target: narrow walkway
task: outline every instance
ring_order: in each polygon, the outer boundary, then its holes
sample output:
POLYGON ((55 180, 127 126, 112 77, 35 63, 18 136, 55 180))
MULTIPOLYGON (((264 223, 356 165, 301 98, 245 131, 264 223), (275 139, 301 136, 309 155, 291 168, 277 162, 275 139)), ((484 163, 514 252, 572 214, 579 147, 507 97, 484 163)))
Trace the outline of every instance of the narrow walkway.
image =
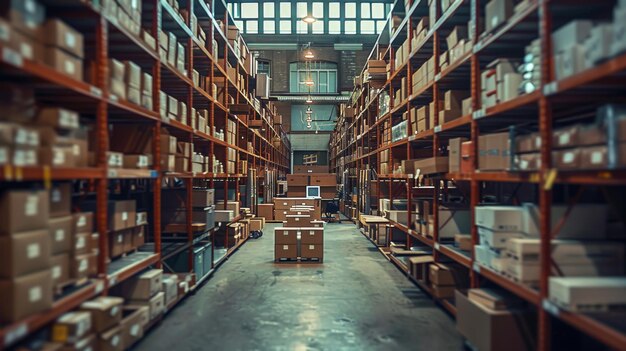
POLYGON ((325 260, 323 264, 273 264, 273 225, 266 226, 263 237, 257 240, 251 239, 223 265, 195 295, 189 297, 171 312, 164 321, 137 346, 136 350, 174 350, 178 351, 197 350, 448 350, 462 350, 462 340, 455 328, 454 320, 433 303, 431 299, 418 289, 390 263, 350 224, 327 224, 325 234, 325 260))

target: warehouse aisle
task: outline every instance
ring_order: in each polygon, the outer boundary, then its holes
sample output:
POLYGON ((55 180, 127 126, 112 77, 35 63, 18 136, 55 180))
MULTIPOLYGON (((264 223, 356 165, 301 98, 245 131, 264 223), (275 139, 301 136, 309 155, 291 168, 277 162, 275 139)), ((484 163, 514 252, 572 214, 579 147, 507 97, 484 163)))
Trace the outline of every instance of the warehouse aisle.
POLYGON ((249 241, 196 293, 172 311, 170 315, 138 345, 137 350, 385 350, 461 350, 462 339, 456 332, 454 320, 433 304, 432 300, 412 284, 391 264, 350 224, 327 224, 325 234, 325 263, 311 265, 273 264, 273 230, 275 224, 266 226, 264 235, 261 239, 249 241))

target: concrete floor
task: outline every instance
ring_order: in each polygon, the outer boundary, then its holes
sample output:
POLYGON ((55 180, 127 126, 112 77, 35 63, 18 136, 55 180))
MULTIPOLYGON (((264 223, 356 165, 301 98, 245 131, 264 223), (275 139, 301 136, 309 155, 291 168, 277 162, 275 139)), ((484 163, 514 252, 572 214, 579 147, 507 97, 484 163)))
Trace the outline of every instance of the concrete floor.
POLYGON ((205 285, 175 308, 135 349, 140 350, 368 350, 462 350, 462 339, 456 331, 454 320, 435 304, 379 253, 377 249, 350 224, 327 224, 325 234, 325 259, 323 264, 274 264, 273 259, 273 225, 266 226, 263 237, 257 240, 251 239, 215 272, 205 285))

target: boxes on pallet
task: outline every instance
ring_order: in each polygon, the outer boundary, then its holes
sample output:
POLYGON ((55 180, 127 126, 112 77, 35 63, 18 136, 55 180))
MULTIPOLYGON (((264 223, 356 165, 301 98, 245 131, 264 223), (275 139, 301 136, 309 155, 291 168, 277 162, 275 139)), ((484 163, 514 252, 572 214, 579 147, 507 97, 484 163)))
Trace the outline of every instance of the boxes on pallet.
POLYGON ((50 341, 61 343, 76 343, 92 332, 92 322, 91 313, 87 311, 72 311, 74 312, 69 312, 62 315, 52 324, 50 341))
POLYGON ((301 243, 300 246, 300 257, 303 258, 314 258, 322 260, 323 258, 323 244, 307 244, 301 243))
POLYGON ((157 293, 162 291, 162 285, 163 271, 159 269, 151 269, 140 275, 125 281, 113 289, 113 295, 123 297, 127 300, 148 300, 157 293))
POLYGON ((122 332, 122 344, 124 349, 128 349, 135 343, 143 338, 144 330, 145 326, 144 321, 149 321, 149 307, 145 306, 124 306, 122 311, 123 317, 120 323, 120 328, 122 332))
POLYGON ((324 241, 324 228, 318 228, 314 227, 310 228, 304 228, 304 227, 300 229, 301 244, 318 244, 323 245, 324 241))
POLYGON ((571 311, 576 311, 580 312, 597 310, 598 308, 606 310, 611 306, 622 306, 626 305, 626 278, 622 277, 549 277, 549 299, 558 305, 571 311))

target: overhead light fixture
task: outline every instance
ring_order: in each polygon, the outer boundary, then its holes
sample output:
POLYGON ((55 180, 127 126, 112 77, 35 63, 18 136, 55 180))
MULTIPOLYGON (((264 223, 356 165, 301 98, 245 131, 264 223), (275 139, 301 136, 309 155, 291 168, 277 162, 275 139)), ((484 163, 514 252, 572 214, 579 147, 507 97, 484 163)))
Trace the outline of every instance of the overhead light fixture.
POLYGON ((311 50, 310 49, 305 52, 304 57, 306 59, 314 59, 315 57, 315 56, 311 50))
POLYGON ((314 82, 311 78, 308 78, 304 83, 305 85, 310 87, 314 86, 315 83, 314 82))
POLYGON ((310 14, 301 19, 303 20, 302 21, 308 24, 311 24, 316 22, 318 20, 310 14))
POLYGON ((311 122, 308 122, 307 125, 307 129, 311 129, 312 127, 311 122))
POLYGON ((306 101, 307 104, 312 104, 313 102, 312 97, 309 95, 306 101))
POLYGON ((306 111, 305 113, 307 114, 308 118, 310 118, 310 117, 313 112, 310 106, 309 106, 306 111))

